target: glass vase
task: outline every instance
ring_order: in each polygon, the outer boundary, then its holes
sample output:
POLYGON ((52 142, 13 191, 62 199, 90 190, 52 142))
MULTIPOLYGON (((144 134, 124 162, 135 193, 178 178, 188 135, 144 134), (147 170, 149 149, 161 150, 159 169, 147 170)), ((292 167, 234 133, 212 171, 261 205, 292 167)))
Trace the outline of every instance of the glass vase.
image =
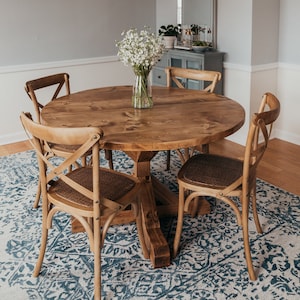
POLYGON ((135 83, 133 87, 132 102, 133 107, 136 108, 140 109, 149 108, 153 107, 152 90, 152 87, 150 78, 149 74, 136 74, 135 81, 135 83))

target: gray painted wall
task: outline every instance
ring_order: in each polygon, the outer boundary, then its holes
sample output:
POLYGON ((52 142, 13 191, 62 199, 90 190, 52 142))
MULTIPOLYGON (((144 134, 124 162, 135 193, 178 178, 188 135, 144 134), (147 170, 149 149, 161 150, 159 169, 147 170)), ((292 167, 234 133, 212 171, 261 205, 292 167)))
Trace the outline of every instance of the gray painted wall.
POLYGON ((218 0, 218 47, 223 51, 227 53, 226 57, 226 61, 232 63, 246 65, 252 65, 267 64, 277 62, 300 65, 300 56, 299 52, 300 44, 300 33, 299 35, 300 21, 299 13, 300 11, 300 0, 218 0))
POLYGON ((254 0, 253 5, 252 44, 252 65, 275 63, 278 61, 278 49, 279 27, 280 5, 280 0, 254 0))
POLYGON ((156 0, 149 1, 145 0, 33 0, 0 0, 0 66, 5 66, 85 58, 116 55, 115 41, 121 39, 121 32, 132 27, 141 28, 145 25, 149 26, 155 30, 156 22, 155 16, 156 12, 156 0))
MULTIPOLYGON (((172 23, 176 13, 159 8, 168 7, 169 1, 175 2, 175 0, 68 0, 0 0, 0 67, 5 66, 95 57, 115 55, 117 50, 115 46, 115 40, 121 39, 120 32, 131 27, 140 28, 144 25, 148 25, 152 28, 156 29, 156 17, 172 23), (163 10, 165 18, 161 15, 163 10)), ((226 58, 227 62, 246 65, 255 65, 276 62, 276 61, 293 64, 300 64, 299 48, 300 44, 300 36, 298 32, 300 27, 300 20, 299 16, 300 6, 300 0, 218 0, 218 45, 221 50, 227 53, 226 58)))
POLYGON ((293 64, 300 64, 300 51, 299 53, 300 45, 300 14, 300 0, 280 0, 280 20, 279 43, 279 61, 284 63, 293 64))
POLYGON ((251 65, 252 30, 252 1, 228 0, 218 0, 218 20, 217 29, 218 43, 217 41, 218 48, 226 53, 225 60, 231 63, 245 65, 251 65))

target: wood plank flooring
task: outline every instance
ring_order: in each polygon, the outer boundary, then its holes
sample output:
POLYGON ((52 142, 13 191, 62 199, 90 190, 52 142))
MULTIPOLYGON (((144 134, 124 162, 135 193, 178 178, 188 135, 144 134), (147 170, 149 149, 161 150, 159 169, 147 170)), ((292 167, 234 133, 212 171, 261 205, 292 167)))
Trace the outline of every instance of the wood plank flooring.
MULTIPOLYGON (((264 157, 258 168, 258 177, 285 190, 295 194, 300 195, 300 146, 278 139, 272 139, 269 143, 269 145, 264 157)), ((227 140, 224 140, 210 145, 210 152, 235 157, 242 157, 244 148, 243 146, 237 144, 227 140)), ((0 156, 3 156, 32 149, 31 144, 27 141, 5 145, 0 145, 0 156)))

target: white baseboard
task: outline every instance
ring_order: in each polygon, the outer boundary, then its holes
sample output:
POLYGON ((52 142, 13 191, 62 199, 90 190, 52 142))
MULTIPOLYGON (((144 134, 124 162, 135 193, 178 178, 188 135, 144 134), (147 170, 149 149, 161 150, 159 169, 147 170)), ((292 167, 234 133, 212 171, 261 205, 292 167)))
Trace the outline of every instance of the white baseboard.
POLYGON ((292 143, 298 145, 300 145, 300 135, 292 134, 288 132, 276 129, 275 128, 272 137, 273 137, 292 143))

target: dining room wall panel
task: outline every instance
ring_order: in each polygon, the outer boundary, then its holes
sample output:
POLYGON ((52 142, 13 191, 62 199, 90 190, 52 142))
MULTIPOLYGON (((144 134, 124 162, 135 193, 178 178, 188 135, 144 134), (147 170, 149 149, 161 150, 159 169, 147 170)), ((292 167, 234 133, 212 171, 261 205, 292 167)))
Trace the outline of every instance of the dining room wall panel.
POLYGON ((280 26, 279 33, 279 61, 283 63, 300 65, 300 57, 299 53, 300 43, 300 34, 299 36, 300 20, 299 16, 300 8, 300 0, 280 0, 280 18, 279 22, 280 26))
POLYGON ((252 44, 251 65, 259 65, 264 64, 273 63, 278 61, 278 49, 279 45, 278 41, 279 31, 279 21, 278 23, 280 12, 280 0, 253 0, 253 9, 252 36, 252 44))
POLYGON ((87 1, 79 0, 54 0, 50 1, 30 0, 23 1, 19 0, 0 1, 0 35, 1 39, 0 56, 0 66, 5 66, 57 61, 114 55, 117 53, 116 40, 121 39, 121 32, 132 27, 142 28, 146 25, 155 28, 155 18, 156 6, 155 1, 137 0, 91 0, 87 1))

